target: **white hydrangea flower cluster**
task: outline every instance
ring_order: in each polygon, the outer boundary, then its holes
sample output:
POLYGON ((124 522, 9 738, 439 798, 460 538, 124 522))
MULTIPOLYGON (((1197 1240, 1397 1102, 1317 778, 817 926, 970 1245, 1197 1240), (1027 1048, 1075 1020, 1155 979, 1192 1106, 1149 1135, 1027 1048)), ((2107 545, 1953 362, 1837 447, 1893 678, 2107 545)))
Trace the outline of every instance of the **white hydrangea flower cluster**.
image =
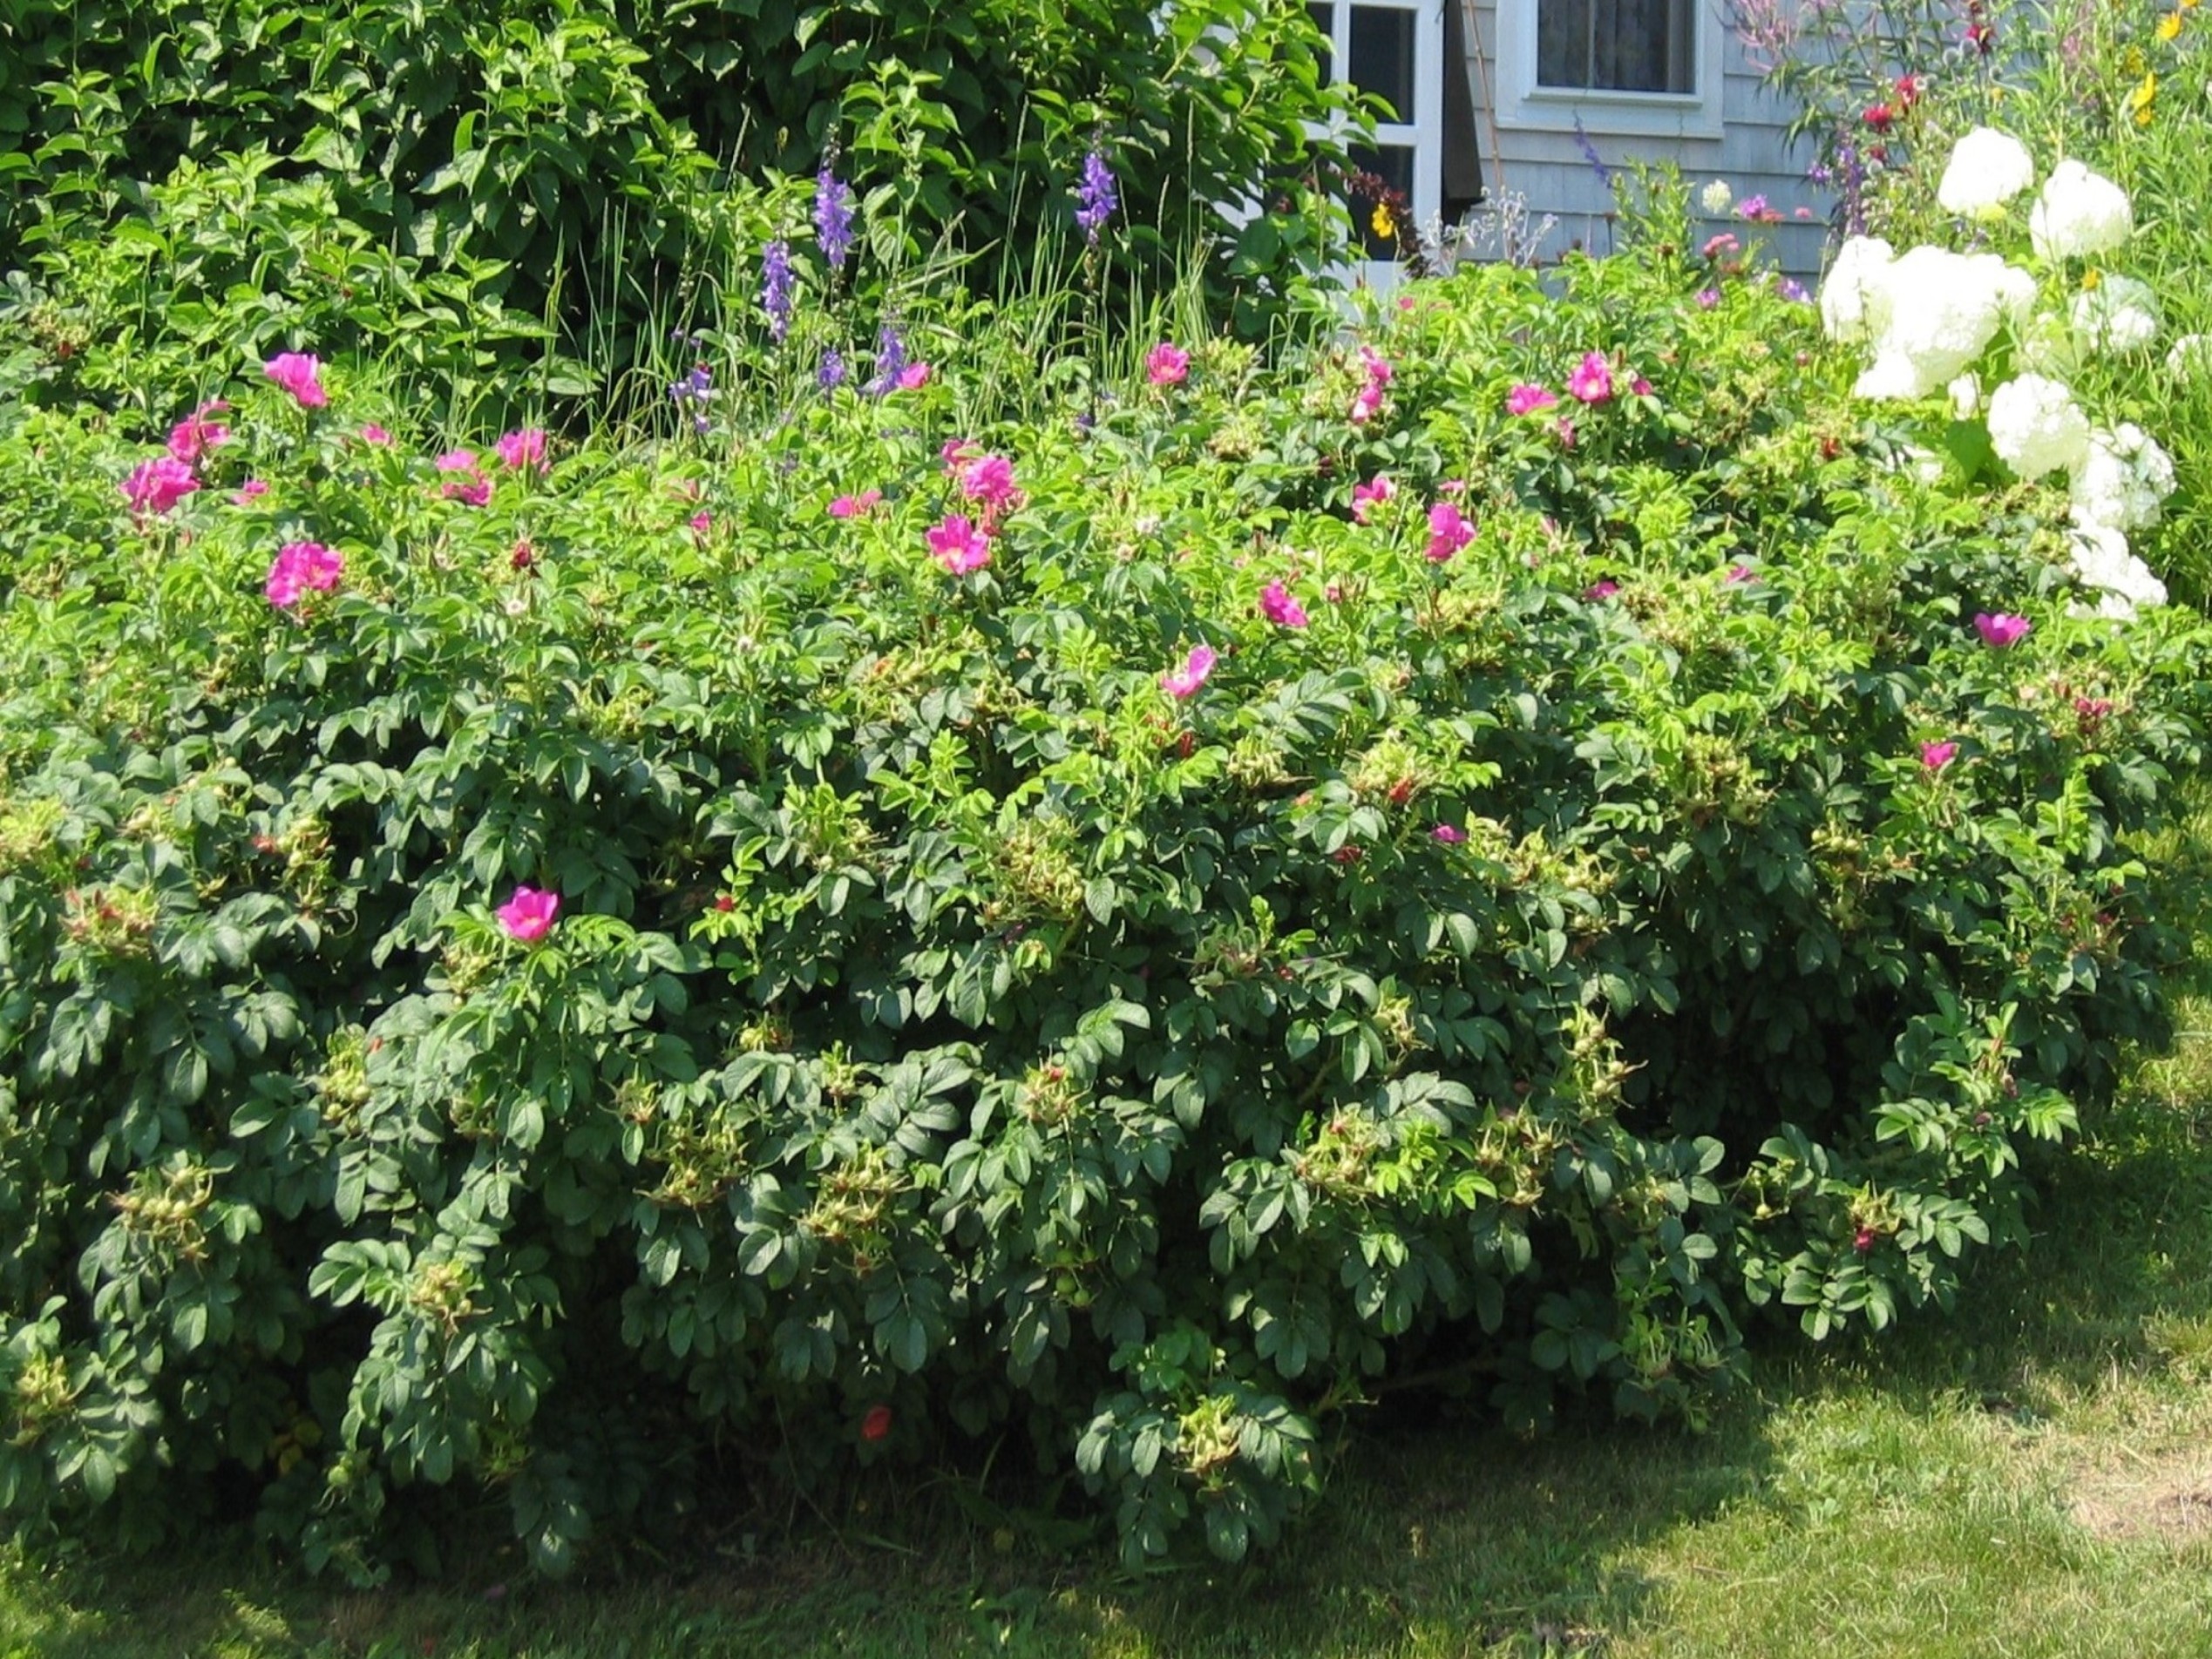
POLYGON ((2070 308, 2073 334, 2084 349, 2092 353, 2123 353, 2145 349, 2156 339, 2160 320, 2154 296, 2148 284, 2123 275, 2102 275, 2095 285, 2076 295, 2070 308))
POLYGON ((2009 135, 1986 127, 1977 127, 1958 140, 1938 186, 1937 203, 1946 212, 1971 219, 1985 220, 1998 218, 2005 204, 2030 186, 2033 179, 2033 162, 2025 146, 2009 135))
MULTIPOLYGON (((2098 614, 2126 618, 2140 605, 2165 602, 2164 585, 2128 545, 2127 532, 2155 524, 2175 481, 2171 458, 2140 426, 2095 429, 2064 380, 2092 355, 2140 352, 2155 343, 2161 320, 2150 287, 2127 276, 2093 273, 2064 312, 2034 315, 2035 279, 1994 253, 1959 254, 1926 245, 1899 254, 1881 239, 1853 237, 1841 249, 1820 291, 1820 315, 1831 340, 1869 346, 1871 358, 1856 385, 1861 397, 1915 400, 1944 393, 1955 420, 1983 415, 1993 453, 2024 480, 2064 472, 2069 482, 2072 566, 2082 583, 2099 591, 2098 614), (1971 366, 2008 325, 2016 345, 2017 373, 1985 396, 1971 366)), ((2124 190, 2075 161, 2064 161, 2046 179, 2028 214, 2030 240, 2039 258, 2053 261, 2106 254, 2133 234, 2132 208, 2124 190)), ((2033 159, 2016 139, 1978 127, 1958 142, 1937 191, 1944 211, 1985 224, 2033 183, 2033 159)), ((2212 373, 2212 338, 2191 335, 2167 355, 2170 374, 2212 373)))
POLYGON ((1911 400, 1944 389, 1985 349, 2005 322, 2021 322, 2034 302, 2033 280, 1995 254, 1961 254, 1930 246, 1914 247, 1900 257, 1888 258, 1887 245, 1870 238, 1848 242, 1823 292, 1823 315, 1833 337, 1869 341, 1874 358, 1856 386, 1859 396, 1911 400))

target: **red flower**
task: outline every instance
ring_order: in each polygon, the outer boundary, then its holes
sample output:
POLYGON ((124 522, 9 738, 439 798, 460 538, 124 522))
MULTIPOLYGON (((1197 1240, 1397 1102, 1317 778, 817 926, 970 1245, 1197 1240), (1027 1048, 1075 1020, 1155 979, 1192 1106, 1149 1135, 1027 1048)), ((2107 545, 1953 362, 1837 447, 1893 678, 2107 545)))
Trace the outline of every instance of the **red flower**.
POLYGON ((1876 103, 1867 107, 1863 113, 1863 122, 1876 132, 1887 132, 1894 121, 1894 112, 1888 103, 1876 103))
POLYGON ((1902 111, 1910 111, 1918 102, 1923 88, 1921 78, 1911 73, 1898 78, 1894 85, 1898 106, 1902 111))
POLYGON ((872 1442, 879 1442, 887 1438, 891 1432, 892 1425, 892 1412, 887 1405, 879 1404, 870 1408, 862 1419, 860 1432, 864 1439, 872 1442))
POLYGON ((1868 1253, 1873 1249, 1876 1241, 1876 1236, 1871 1229, 1863 1226, 1856 1230, 1854 1241, 1854 1249, 1862 1254, 1868 1253))

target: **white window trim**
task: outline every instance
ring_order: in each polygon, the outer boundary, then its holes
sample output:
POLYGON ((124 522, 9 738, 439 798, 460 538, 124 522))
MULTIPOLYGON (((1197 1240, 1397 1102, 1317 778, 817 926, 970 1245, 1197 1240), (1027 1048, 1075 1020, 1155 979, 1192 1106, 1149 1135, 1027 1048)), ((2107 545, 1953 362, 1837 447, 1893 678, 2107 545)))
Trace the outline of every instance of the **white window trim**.
POLYGON ((1718 139, 1724 135, 1725 23, 1712 5, 1693 0, 1698 91, 1691 95, 1544 87, 1537 85, 1537 0, 1496 0, 1495 17, 1500 70, 1496 117, 1501 128, 1572 133, 1578 123, 1589 134, 1718 139))
MULTIPOLYGON (((1408 147, 1414 152, 1410 210, 1415 226, 1425 225, 1442 212, 1444 74, 1464 70, 1444 63, 1442 3, 1460 3, 1458 0, 1333 0, 1331 44, 1333 74, 1340 82, 1349 77, 1352 5, 1414 13, 1415 21, 1415 120, 1410 123, 1377 122, 1372 141, 1374 147, 1408 147)), ((1394 285, 1401 272, 1394 261, 1354 260, 1351 272, 1365 285, 1387 290, 1394 285)), ((1364 240, 1365 222, 1354 222, 1354 245, 1364 240)))

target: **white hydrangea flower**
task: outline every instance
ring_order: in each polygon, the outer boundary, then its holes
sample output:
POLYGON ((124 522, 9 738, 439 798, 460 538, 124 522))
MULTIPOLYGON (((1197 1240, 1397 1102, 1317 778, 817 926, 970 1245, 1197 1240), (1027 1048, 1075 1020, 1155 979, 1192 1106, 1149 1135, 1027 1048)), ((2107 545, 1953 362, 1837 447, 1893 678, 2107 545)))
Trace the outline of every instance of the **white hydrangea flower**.
POLYGON ((2177 378, 2212 375, 2212 335, 2193 333, 2176 338, 2165 357, 2165 367, 2168 374, 2177 378))
POLYGON ((1700 205, 1708 215, 1718 216, 1727 214, 1733 205, 1734 200, 1731 186, 1726 180, 1716 179, 1704 186, 1700 197, 1700 205))
POLYGON ((2033 478, 2054 470, 2075 471, 2086 460, 2090 433, 2089 423, 2064 384, 2033 374, 2024 374, 1994 389, 1989 400, 1986 422, 1993 451, 2021 478, 2033 478))
POLYGON ((1893 261, 1892 246, 1882 239, 1856 236, 1846 240, 1822 284, 1819 301, 1824 330, 1830 340, 1848 342, 1865 338, 1868 331, 1866 312, 1869 288, 1893 261))
POLYGON ((2153 290, 2145 283, 2125 276, 2104 275, 2095 286, 2075 295, 2071 309, 2073 331, 2088 352, 2127 352, 2149 346, 2156 337, 2160 318, 2153 290))
POLYGON ((2084 359, 2081 342, 2066 318, 2047 313, 2037 316, 2020 332, 2019 356, 2024 367, 2050 377, 2069 377, 2080 369, 2084 359))
POLYGON ((2096 525, 2122 531, 2143 528, 2158 523, 2163 502, 2175 489, 2175 472, 2168 454, 2138 426, 2129 422, 2111 431, 2093 430, 2085 458, 2073 473, 2069 516, 2077 526, 2096 525))
POLYGON ((1980 406, 1980 388, 1978 377, 1971 371, 1959 376, 1951 382, 1947 389, 1951 400, 1954 418, 1960 421, 1971 420, 1980 406))
POLYGON ((2022 143, 2003 132, 1978 126, 1962 137, 1954 147, 1937 189, 1937 202, 1946 212, 1973 219, 1989 219, 1999 216, 2004 204, 2030 186, 2033 179, 2033 162, 2022 143))
POLYGON ((2071 533, 2070 565, 2084 585, 2100 591, 2095 614, 2119 620, 2132 620, 2139 606, 2167 603, 2166 586, 2141 559, 2131 552, 2125 534, 2116 528, 2102 525, 2076 527, 2071 533))
POLYGON ((2125 192, 2110 179, 2093 173, 2078 160, 2061 161, 2046 182, 2029 215, 2031 240, 2038 255, 2048 259, 2085 256, 2117 248, 2133 234, 2132 210, 2125 192))
POLYGON ((1857 396, 1872 398, 1926 397, 1944 388, 1983 352, 2005 322, 2023 315, 2035 295, 2032 279, 1992 254, 1964 254, 1923 245, 1883 267, 1865 282, 1862 319, 1874 346, 1874 360, 1856 385, 1857 396))

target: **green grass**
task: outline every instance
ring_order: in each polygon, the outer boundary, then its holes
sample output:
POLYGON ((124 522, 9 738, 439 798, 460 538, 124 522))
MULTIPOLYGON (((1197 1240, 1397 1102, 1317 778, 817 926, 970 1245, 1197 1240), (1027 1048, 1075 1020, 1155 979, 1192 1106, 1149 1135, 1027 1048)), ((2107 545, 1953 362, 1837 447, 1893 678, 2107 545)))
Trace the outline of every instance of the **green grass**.
POLYGON ((2212 930, 2204 913, 2212 808, 2149 851, 2201 943, 2176 1000, 2177 1046, 2137 1063, 2120 1104, 2090 1121, 2083 1143, 2043 1173, 2034 1246, 1981 1270, 1958 1317, 1919 1317, 1878 1343, 1847 1346, 1768 1343, 1744 1392, 1703 1436, 1592 1425, 1530 1443, 1485 1430, 1479 1405, 1413 1399, 1343 1441, 1322 1508, 1279 1552, 1240 1572, 1197 1566, 1131 1579, 1092 1554, 1043 1548, 1018 1515, 1003 1527, 962 1512, 948 1486, 887 1472, 782 1543, 724 1534, 666 1573, 574 1587, 529 1581, 494 1547, 438 1585, 357 1594, 305 1584, 241 1560, 0 1561, 0 1659, 689 1659, 763 1653, 794 1659, 992 1655, 1048 1659, 1442 1659, 1445 1656, 1604 1655, 1609 1659, 1997 1656, 2086 1659, 2212 1654, 2212 930))

